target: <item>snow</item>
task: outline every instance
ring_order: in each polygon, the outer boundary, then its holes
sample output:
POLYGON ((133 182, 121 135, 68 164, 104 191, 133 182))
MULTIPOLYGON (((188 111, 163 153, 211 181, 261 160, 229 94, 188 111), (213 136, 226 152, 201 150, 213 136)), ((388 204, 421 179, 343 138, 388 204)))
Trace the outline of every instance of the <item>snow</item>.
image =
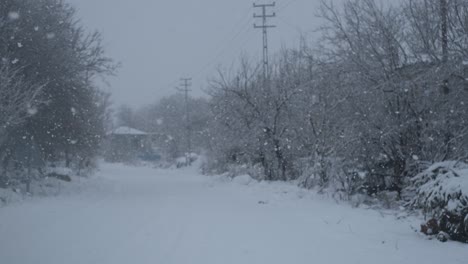
POLYGON ((8 18, 11 20, 16 20, 20 18, 20 14, 17 12, 12 12, 14 11, 8 13, 8 18))
MULTIPOLYGON (((107 186, 102 184, 103 179, 99 177, 94 179, 90 179, 74 175, 74 174, 70 169, 64 168, 47 168, 46 173, 55 173, 63 175, 69 175, 72 180, 71 183, 65 182, 53 177, 47 177, 39 181, 33 179, 30 185, 30 193, 26 193, 26 187, 23 185, 12 190, 11 188, 6 189, 0 188, 0 216, 2 213, 3 207, 8 206, 16 206, 23 202, 31 202, 40 197, 49 197, 53 196, 60 197, 80 194, 85 190, 92 190, 96 192, 100 191, 100 188, 107 186)), ((1 222, 0 224, 0 230, 1 228, 1 222)), ((1 245, 1 238, 0 243, 1 245)))
MULTIPOLYGON (((23 198, 21 194, 10 189, 4 189, 0 188, 0 205, 7 204, 15 203, 19 202, 23 200, 23 198)), ((0 210, 1 210, 1 206, 0 206, 0 210)))
POLYGON ((146 135, 148 134, 144 132, 136 129, 124 126, 122 126, 112 131, 110 134, 119 135, 146 135))
POLYGON ((38 110, 36 107, 34 107, 28 106, 27 111, 28 114, 32 116, 36 114, 37 114, 38 110))
POLYGON ((187 157, 178 157, 176 160, 176 164, 183 164, 187 163, 187 157))
POLYGON ((140 264, 169 263, 219 264, 260 263, 270 264, 283 263, 359 263, 363 264, 465 263, 468 256, 468 249, 466 245, 454 242, 440 243, 434 240, 428 240, 410 228, 419 224, 419 220, 407 216, 397 220, 394 213, 352 208, 287 183, 271 183, 251 181, 248 185, 237 184, 224 177, 202 177, 194 167, 169 170, 104 164, 93 188, 85 189, 78 193, 17 203, 0 209, 0 254, 2 263, 15 264, 25 263, 66 264, 96 263, 103 264, 136 263, 140 264))
POLYGON ((415 183, 417 194, 411 202, 412 206, 431 209, 437 213, 446 209, 452 212, 461 212, 466 210, 466 205, 468 202, 468 165, 462 162, 450 161, 435 163, 427 169, 413 178, 413 182, 415 183))
POLYGON ((241 175, 233 178, 232 181, 233 182, 240 185, 249 185, 254 180, 248 175, 241 175))
POLYGON ((46 34, 46 38, 50 40, 50 39, 54 39, 56 35, 54 34, 56 33, 50 32, 46 34))

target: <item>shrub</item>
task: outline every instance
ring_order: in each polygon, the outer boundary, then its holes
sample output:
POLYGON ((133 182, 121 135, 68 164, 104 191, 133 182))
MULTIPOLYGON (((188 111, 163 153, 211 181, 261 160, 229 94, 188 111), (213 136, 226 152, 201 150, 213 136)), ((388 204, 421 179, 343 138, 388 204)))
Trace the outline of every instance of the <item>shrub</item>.
MULTIPOLYGON (((426 216, 429 215, 432 222, 437 221, 437 226, 440 231, 448 234, 451 239, 468 243, 468 164, 453 161, 447 162, 436 163, 412 179, 410 189, 415 194, 414 198, 410 201, 409 206, 415 209, 422 209, 426 216)), ((422 230, 429 224, 422 225, 422 230)))

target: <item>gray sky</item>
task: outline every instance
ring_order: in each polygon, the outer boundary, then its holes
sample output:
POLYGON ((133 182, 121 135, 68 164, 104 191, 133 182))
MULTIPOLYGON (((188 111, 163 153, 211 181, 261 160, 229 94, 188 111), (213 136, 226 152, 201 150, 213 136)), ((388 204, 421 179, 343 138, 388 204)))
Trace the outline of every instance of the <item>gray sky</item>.
MULTIPOLYGON (((84 25, 90 29, 97 29, 103 33, 106 47, 109 55, 123 64, 117 76, 109 79, 110 85, 108 89, 113 95, 113 100, 116 105, 125 103, 134 106, 151 103, 160 98, 175 92, 174 87, 179 84, 179 78, 184 76, 193 77, 193 89, 196 96, 202 95, 201 87, 205 86, 207 79, 215 74, 215 70, 218 65, 229 66, 244 52, 260 60, 261 55, 261 32, 253 28, 253 0, 171 0, 67 0, 75 5, 84 25)), ((310 32, 319 25, 315 17, 318 0, 277 0, 275 11, 278 16, 270 21, 279 27, 270 31, 270 39, 271 53, 278 50, 283 46, 297 46, 300 33, 310 32)), ((268 3, 260 0, 256 3, 268 3)))

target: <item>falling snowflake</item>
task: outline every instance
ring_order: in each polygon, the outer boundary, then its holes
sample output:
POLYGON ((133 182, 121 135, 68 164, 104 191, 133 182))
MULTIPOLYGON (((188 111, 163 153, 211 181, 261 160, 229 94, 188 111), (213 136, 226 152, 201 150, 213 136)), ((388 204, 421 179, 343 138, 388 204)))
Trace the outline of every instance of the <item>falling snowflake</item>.
POLYGON ((8 18, 11 20, 16 20, 20 18, 20 14, 17 12, 12 12, 14 11, 8 13, 8 18))
POLYGON ((49 33, 47 33, 46 36, 47 39, 54 39, 56 35, 54 34, 56 33, 51 32, 49 33))
POLYGON ((27 110, 27 113, 32 116, 37 114, 38 110, 36 107, 33 107, 29 106, 27 110))
POLYGON ((17 64, 19 61, 19 59, 15 58, 16 59, 12 60, 12 64, 17 64))

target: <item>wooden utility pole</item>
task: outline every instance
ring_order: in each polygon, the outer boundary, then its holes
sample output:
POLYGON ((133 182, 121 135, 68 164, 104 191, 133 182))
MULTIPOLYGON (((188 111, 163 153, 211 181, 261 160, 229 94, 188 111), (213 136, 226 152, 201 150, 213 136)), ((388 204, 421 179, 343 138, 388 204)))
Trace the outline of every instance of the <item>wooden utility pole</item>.
POLYGON ((277 26, 273 25, 269 25, 266 19, 276 17, 276 13, 268 14, 267 12, 267 8, 270 7, 275 7, 276 3, 274 2, 271 4, 253 4, 254 8, 259 8, 263 9, 261 15, 254 14, 254 18, 258 18, 262 19, 262 25, 260 25, 254 24, 254 28, 258 29, 262 29, 263 35, 263 68, 264 80, 267 80, 269 74, 268 71, 269 66, 268 49, 268 29, 270 28, 274 28, 277 26))

